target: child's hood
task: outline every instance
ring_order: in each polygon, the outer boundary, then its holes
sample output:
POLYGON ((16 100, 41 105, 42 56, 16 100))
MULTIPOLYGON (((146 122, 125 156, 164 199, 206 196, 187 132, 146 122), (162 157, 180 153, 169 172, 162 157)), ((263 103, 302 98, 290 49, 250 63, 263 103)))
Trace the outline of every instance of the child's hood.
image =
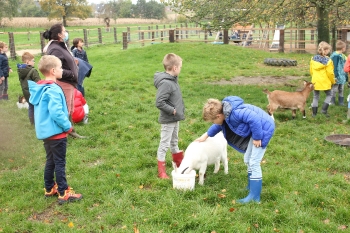
POLYGON ((43 95, 48 89, 52 88, 52 85, 54 82, 50 80, 41 80, 37 83, 33 82, 35 81, 28 80, 28 84, 30 93, 30 98, 29 102, 34 105, 37 105, 41 99, 43 95))
POLYGON ((223 112, 226 119, 231 113, 231 111, 244 103, 243 99, 237 96, 229 96, 225 98, 224 98, 222 102, 223 108, 223 112))
POLYGON ((330 58, 325 56, 317 55, 315 55, 312 59, 313 64, 313 68, 317 70, 324 69, 326 65, 327 65, 330 60, 330 58))
POLYGON ((164 80, 177 81, 177 77, 171 75, 165 72, 156 72, 154 75, 154 85, 157 89, 158 88, 160 83, 164 80))

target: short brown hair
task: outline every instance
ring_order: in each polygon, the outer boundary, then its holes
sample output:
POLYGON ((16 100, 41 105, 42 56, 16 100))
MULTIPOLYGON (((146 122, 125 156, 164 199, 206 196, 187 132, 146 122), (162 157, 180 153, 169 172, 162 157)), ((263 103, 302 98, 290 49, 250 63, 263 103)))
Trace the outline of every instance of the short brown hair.
POLYGON ((325 53, 325 49, 326 50, 328 49, 330 53, 332 49, 331 45, 324 41, 321 41, 318 46, 318 53, 323 56, 324 56, 328 55, 325 53))
POLYGON ((45 75, 49 74, 50 70, 53 68, 61 67, 62 65, 61 60, 55 56, 51 55, 43 55, 39 61, 38 68, 43 75, 45 75))
POLYGON ((343 49, 346 48, 346 43, 340 40, 339 39, 336 43, 336 50, 338 51, 343 49))
POLYGON ((181 61, 182 61, 182 58, 179 56, 173 53, 169 53, 164 56, 163 63, 164 69, 167 71, 171 70, 174 66, 179 66, 181 61))
POLYGON ((84 42, 82 38, 74 38, 73 41, 73 46, 76 47, 77 47, 77 46, 80 41, 83 42, 84 42))
POLYGON ((32 60, 33 58, 34 60, 34 55, 32 55, 32 54, 28 52, 24 52, 22 56, 22 62, 26 63, 27 62, 32 60))
POLYGON ((203 108, 203 111, 202 116, 205 121, 211 121, 215 120, 218 114, 222 114, 223 112, 222 102, 217 99, 216 99, 210 98, 212 99, 208 99, 203 108))
POLYGON ((0 49, 3 49, 7 44, 4 42, 0 41, 0 49))

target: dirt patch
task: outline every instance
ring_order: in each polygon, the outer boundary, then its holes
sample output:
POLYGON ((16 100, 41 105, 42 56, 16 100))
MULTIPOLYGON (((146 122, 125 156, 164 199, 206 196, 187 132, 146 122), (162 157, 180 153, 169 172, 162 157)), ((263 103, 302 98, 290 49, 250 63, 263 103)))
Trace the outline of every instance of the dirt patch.
POLYGON ((227 85, 279 85, 298 86, 296 81, 304 79, 300 76, 284 76, 280 77, 274 76, 267 76, 249 77, 237 76, 239 77, 235 77, 230 80, 226 80, 222 79, 222 80, 216 82, 212 82, 212 84, 227 85))
POLYGON ((40 213, 34 213, 27 219, 30 221, 36 221, 40 222, 47 223, 47 224, 52 223, 56 220, 60 220, 62 222, 68 222, 68 215, 55 210, 54 206, 58 204, 55 202, 51 204, 47 209, 40 213))

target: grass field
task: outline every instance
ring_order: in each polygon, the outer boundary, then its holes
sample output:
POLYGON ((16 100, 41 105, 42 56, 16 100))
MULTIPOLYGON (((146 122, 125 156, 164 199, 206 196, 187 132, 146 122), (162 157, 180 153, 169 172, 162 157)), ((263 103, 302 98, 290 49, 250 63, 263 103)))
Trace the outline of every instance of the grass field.
MULTIPOLYGON (((238 95, 247 102, 265 109, 267 104, 266 95, 261 91, 265 88, 293 91, 297 88, 283 83, 271 85, 262 84, 240 85, 223 84, 222 80, 229 81, 239 76, 244 76, 248 79, 261 76, 276 80, 284 76, 297 76, 301 78, 287 83, 300 87, 304 79, 309 80, 309 64, 310 54, 285 54, 269 53, 236 46, 204 44, 158 44, 142 48, 121 50, 119 45, 95 46, 87 50, 89 59, 94 67, 91 77, 86 79, 84 83, 87 101, 90 107, 89 121, 87 125, 76 124, 76 132, 89 137, 85 139, 68 139, 67 162, 67 177, 69 185, 85 197, 79 202, 59 206, 55 197, 46 199, 43 194, 43 171, 45 160, 45 152, 41 141, 36 139, 33 127, 28 124, 27 111, 16 109, 16 98, 21 93, 16 70, 10 75, 10 101, 0 101, 0 232, 197 232, 327 232, 349 231, 350 169, 349 149, 326 142, 323 138, 330 134, 349 134, 349 123, 345 122, 347 107, 329 106, 329 120, 322 115, 312 118, 311 110, 307 108, 307 119, 302 119, 301 113, 297 111, 297 118, 292 121, 290 110, 275 112, 276 131, 262 162, 263 176, 263 187, 260 204, 253 203, 245 205, 236 204, 235 200, 246 196, 246 168, 243 162, 243 155, 228 147, 229 174, 225 176, 222 166, 218 174, 212 175, 214 167, 209 165, 204 186, 196 185, 194 191, 185 192, 173 189, 171 180, 161 180, 157 178, 156 153, 160 137, 160 126, 157 122, 158 112, 155 106, 155 88, 153 84, 153 72, 163 70, 161 62, 165 53, 174 52, 183 57, 183 67, 179 79, 186 107, 186 120, 180 123, 180 148, 184 149, 195 139, 205 132, 210 125, 201 119, 201 113, 204 102, 209 98, 222 98, 229 95, 238 95), (298 60, 298 67, 279 67, 265 66, 262 61, 267 57, 282 57, 298 60)), ((167 156, 167 172, 172 172, 170 152, 167 156)), ((13 68, 18 61, 10 61, 13 68)), ((312 93, 306 105, 310 106, 312 93)), ((325 97, 322 93, 321 104, 325 97)))

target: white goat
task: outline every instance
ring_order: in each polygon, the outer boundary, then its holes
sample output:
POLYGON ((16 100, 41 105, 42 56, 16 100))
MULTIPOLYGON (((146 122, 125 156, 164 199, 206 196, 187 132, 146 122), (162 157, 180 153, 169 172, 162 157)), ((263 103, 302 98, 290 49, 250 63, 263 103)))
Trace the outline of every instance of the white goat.
POLYGON ((206 171, 207 165, 215 164, 214 174, 218 172, 220 167, 220 161, 223 163, 224 167, 225 174, 228 174, 227 146, 227 142, 221 131, 215 137, 211 137, 207 138, 204 142, 198 142, 194 141, 186 148, 185 154, 180 166, 177 168, 175 164, 173 166, 177 174, 187 174, 194 170, 199 170, 199 184, 202 185, 204 184, 204 175, 206 171))
POLYGON ((267 96, 269 104, 267 107, 268 108, 268 112, 274 120, 273 113, 279 108, 292 109, 292 118, 294 119, 296 115, 296 110, 299 109, 302 113, 303 111, 303 118, 307 118, 306 117, 305 111, 306 101, 310 93, 314 90, 314 86, 311 82, 305 81, 304 82, 304 87, 302 91, 293 92, 289 92, 277 90, 271 92, 266 89, 263 92, 267 94, 267 96))

